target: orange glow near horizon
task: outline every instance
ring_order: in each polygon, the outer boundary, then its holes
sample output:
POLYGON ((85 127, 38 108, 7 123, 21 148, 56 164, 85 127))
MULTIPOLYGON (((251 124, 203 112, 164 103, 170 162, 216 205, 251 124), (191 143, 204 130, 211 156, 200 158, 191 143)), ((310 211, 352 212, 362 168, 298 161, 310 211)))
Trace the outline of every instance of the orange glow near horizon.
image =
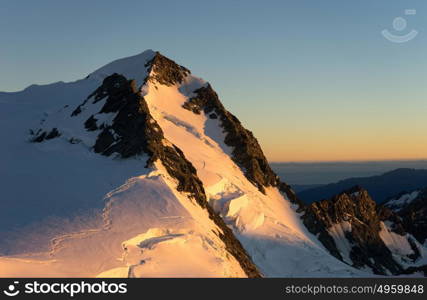
POLYGON ((372 130, 365 133, 356 132, 346 135, 335 133, 326 134, 308 135, 301 134, 297 135, 289 135, 287 139, 282 141, 264 136, 260 136, 259 140, 266 156, 269 161, 274 162, 299 162, 344 161, 373 161, 396 160, 422 160, 427 159, 427 139, 424 132, 420 130, 416 131, 411 134, 400 134, 396 132, 385 132, 381 134, 372 130))

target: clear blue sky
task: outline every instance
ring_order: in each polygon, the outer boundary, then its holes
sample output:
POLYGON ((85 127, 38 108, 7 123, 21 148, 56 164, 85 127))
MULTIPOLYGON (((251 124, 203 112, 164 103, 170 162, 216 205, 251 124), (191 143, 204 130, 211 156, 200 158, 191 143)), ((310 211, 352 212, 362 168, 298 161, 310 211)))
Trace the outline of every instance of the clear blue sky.
POLYGON ((18 91, 33 83, 48 83, 60 80, 70 81, 82 78, 95 69, 115 59, 135 54, 149 48, 159 51, 192 70, 194 74, 211 82, 227 108, 238 116, 258 137, 270 160, 277 161, 419 158, 427 158, 427 59, 427 1, 389 0, 259 1, 48 1, 0 0, 0 91, 18 91), (414 28, 420 33, 414 40, 401 44, 391 43, 380 34, 383 28, 402 35, 414 28), (393 31, 392 20, 400 15, 408 21, 406 30, 399 32, 393 31), (404 16, 404 10, 409 8, 418 10, 416 15, 404 16))

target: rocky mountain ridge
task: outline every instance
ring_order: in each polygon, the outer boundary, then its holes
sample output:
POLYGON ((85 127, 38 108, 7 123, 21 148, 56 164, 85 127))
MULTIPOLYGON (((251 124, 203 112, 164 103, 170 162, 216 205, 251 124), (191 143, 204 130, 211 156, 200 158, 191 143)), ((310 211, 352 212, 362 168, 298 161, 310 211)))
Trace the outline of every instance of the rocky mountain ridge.
POLYGON ((354 187, 335 196, 330 199, 314 202, 306 208, 303 218, 306 225, 310 231, 316 234, 332 255, 358 268, 370 267, 374 273, 383 275, 390 274, 398 275, 406 272, 409 264, 419 261, 424 257, 423 240, 416 238, 415 234, 418 230, 411 230, 411 226, 404 224, 416 224, 412 220, 408 222, 397 213, 387 207, 387 203, 383 205, 377 205, 366 190, 358 186, 354 187))

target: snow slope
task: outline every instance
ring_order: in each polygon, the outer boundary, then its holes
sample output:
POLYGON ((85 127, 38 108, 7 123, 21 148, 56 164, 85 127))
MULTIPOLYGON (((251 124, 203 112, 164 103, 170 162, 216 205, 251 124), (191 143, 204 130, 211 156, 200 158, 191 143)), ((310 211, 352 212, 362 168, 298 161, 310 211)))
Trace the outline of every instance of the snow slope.
POLYGON ((392 226, 387 222, 381 222, 381 227, 380 236, 385 244, 393 254, 396 260, 404 266, 406 267, 427 265, 427 251, 425 246, 421 245, 413 236, 407 233, 404 235, 400 235, 392 231, 392 226), (415 254, 408 240, 409 238, 418 250, 420 256, 415 261, 407 257, 415 254))
POLYGON ((393 198, 389 200, 385 203, 385 206, 397 212, 398 212, 404 207, 409 204, 413 201, 419 196, 420 192, 421 191, 417 190, 410 193, 407 193, 403 194, 396 198, 393 198))
POLYGON ((177 192, 172 179, 159 171, 153 171, 147 175, 131 178, 123 185, 107 194, 105 207, 102 215, 103 219, 103 226, 57 236, 52 240, 50 252, 23 254, 0 259, 1 276, 21 276, 25 275, 38 276, 46 275, 55 277, 94 276, 114 277, 124 275, 132 277, 137 276, 154 277, 158 276, 179 277, 191 276, 212 277, 240 277, 245 276, 238 263, 230 257, 224 249, 222 242, 211 230, 219 230, 213 225, 206 212, 183 195, 177 192), (23 268, 30 271, 23 274, 23 268))
POLYGON ((335 223, 332 227, 328 229, 329 233, 332 237, 333 238, 338 250, 343 258, 344 261, 349 264, 352 264, 352 261, 350 257, 350 253, 353 246, 351 242, 345 236, 347 232, 351 232, 351 223, 347 222, 348 221, 344 221, 340 223, 335 223))

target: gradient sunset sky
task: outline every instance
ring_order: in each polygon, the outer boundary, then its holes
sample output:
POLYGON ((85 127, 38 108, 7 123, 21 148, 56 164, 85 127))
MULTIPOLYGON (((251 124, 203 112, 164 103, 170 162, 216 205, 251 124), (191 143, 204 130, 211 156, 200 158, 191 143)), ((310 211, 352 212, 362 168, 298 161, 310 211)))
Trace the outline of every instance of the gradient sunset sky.
POLYGON ((218 93, 224 105, 241 120, 244 125, 255 133, 270 161, 312 161, 414 159, 427 159, 427 1, 390 0, 328 1, 102 1, 14 1, 0 1, 0 91, 18 91, 33 83, 43 84, 60 80, 71 81, 82 78, 99 67, 115 59, 136 54, 146 49, 157 50, 192 70, 193 74, 209 81, 218 93), (393 34, 404 35, 414 29, 420 32, 412 41, 399 44, 388 41, 380 34, 386 28, 393 34), (407 28, 399 32, 393 29, 392 22, 398 15, 407 19, 407 28), (416 9, 416 15, 405 15, 405 9, 416 9))

